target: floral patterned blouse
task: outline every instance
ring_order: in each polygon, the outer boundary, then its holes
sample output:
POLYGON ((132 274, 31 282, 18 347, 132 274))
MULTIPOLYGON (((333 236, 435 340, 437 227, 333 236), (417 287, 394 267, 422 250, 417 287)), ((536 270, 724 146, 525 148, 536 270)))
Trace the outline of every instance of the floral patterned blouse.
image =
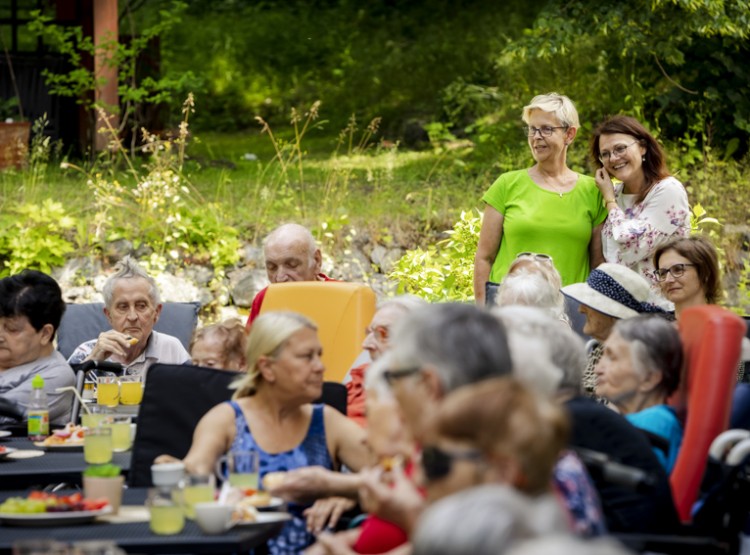
POLYGON ((606 262, 622 264, 641 274, 652 284, 652 291, 661 299, 655 275, 655 269, 651 258, 654 251, 673 237, 690 235, 690 209, 685 189, 678 180, 670 176, 655 184, 641 203, 635 204, 636 195, 622 193, 623 184, 618 184, 615 189, 617 206, 610 211, 602 230, 603 253, 606 262))

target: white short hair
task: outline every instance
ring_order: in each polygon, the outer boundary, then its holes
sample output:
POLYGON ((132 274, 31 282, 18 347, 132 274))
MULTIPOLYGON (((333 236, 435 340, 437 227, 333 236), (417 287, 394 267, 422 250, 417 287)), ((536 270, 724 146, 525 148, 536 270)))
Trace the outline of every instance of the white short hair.
POLYGON ((530 104, 523 108, 522 118, 524 122, 528 124, 531 111, 537 109, 546 112, 554 114, 562 125, 569 127, 580 128, 579 116, 574 104, 569 97, 553 92, 546 94, 538 95, 533 98, 530 104))

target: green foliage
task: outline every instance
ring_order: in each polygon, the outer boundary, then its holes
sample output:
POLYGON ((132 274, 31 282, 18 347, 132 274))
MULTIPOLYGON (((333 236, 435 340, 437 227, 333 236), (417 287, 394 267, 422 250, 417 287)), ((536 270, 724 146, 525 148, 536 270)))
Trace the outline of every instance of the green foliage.
POLYGON ((396 264, 388 278, 398 281, 398 292, 415 294, 431 302, 460 301, 468 301, 473 299, 473 265, 481 224, 481 213, 462 212, 452 230, 445 231, 449 237, 423 249, 419 247, 406 253, 396 264))
POLYGON ((120 476, 122 468, 117 465, 109 463, 108 464, 94 465, 89 465, 83 472, 83 476, 90 477, 107 478, 120 476))
POLYGON ((0 216, 0 260, 2 264, 0 271, 0 277, 15 274, 24 269, 36 269, 49 274, 53 267, 63 265, 65 256, 74 250, 73 244, 64 237, 66 233, 74 228, 75 223, 60 203, 47 198, 42 204, 26 203, 19 205, 0 216))
POLYGON ((98 108, 110 113, 119 113, 120 131, 131 127, 135 136, 139 125, 137 115, 145 105, 155 105, 174 102, 198 82, 191 71, 154 77, 137 75, 137 61, 151 41, 161 36, 179 23, 186 4, 175 0, 168 9, 160 10, 158 21, 151 26, 143 29, 127 43, 119 42, 113 38, 95 44, 92 36, 86 35, 81 27, 55 24, 53 18, 37 10, 32 12, 32 19, 28 26, 29 30, 41 38, 67 60, 70 70, 61 74, 47 69, 41 71, 52 94, 74 98, 77 103, 87 108, 93 121, 92 108, 98 108), (107 78, 89 68, 89 59, 103 60, 100 71, 117 70, 119 106, 109 106, 97 98, 96 91, 107 83, 107 78))

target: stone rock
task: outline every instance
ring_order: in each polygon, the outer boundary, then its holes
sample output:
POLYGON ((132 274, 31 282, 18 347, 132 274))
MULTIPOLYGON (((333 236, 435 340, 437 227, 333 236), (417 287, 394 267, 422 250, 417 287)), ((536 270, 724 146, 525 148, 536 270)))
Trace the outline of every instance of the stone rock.
POLYGON ((63 300, 67 303, 81 303, 102 302, 102 296, 93 286, 87 285, 82 286, 76 286, 63 288, 63 300))
POLYGON ((240 248, 241 258, 241 265, 249 265, 255 268, 265 268, 265 263, 264 256, 262 247, 247 243, 240 248))
POLYGON ((257 292, 268 284, 267 276, 265 270, 261 270, 246 268, 241 268, 231 272, 226 276, 230 279, 228 288, 230 296, 235 305, 240 307, 247 308, 251 306, 253 298, 257 292))
POLYGON ((86 283, 90 283, 94 276, 99 275, 102 271, 102 265, 101 261, 92 257, 78 257, 70 259, 66 263, 64 267, 55 269, 52 273, 52 276, 60 285, 63 289, 82 285, 86 283))
POLYGON ((404 252, 401 248, 396 248, 388 249, 381 245, 376 245, 373 249, 371 255, 372 262, 378 267, 383 274, 387 274, 391 272, 396 262, 403 256, 404 252))
POLYGON ((197 265, 186 268, 184 272, 186 277, 195 283, 200 286, 207 286, 214 277, 214 270, 210 267, 203 265, 197 265))
POLYGON ((194 283, 184 277, 166 273, 162 273, 154 276, 163 302, 186 302, 199 301, 203 304, 210 301, 211 297, 210 293, 204 292, 194 283))
POLYGON ((369 258, 358 248, 353 246, 345 251, 335 267, 337 278, 344 281, 359 282, 365 281, 365 278, 373 272, 372 264, 369 258))

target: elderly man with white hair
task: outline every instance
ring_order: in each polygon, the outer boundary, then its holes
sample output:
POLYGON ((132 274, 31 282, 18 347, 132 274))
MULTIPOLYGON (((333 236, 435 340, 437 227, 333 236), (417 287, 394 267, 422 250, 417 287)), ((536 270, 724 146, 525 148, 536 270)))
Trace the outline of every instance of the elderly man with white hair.
MULTIPOLYGON (((299 224, 290 223, 281 225, 272 231, 266 238, 264 242, 264 250, 265 266, 268 279, 271 284, 288 282, 313 281, 336 281, 321 273, 322 255, 310 231, 299 224)), ((268 287, 259 291, 254 298, 251 306, 251 310, 247 323, 248 330, 259 313, 268 287)))
POLYGON ((159 291, 154 279, 150 276, 130 257, 125 257, 116 268, 116 272, 107 279, 103 288, 104 306, 104 313, 113 328, 101 334, 97 337, 78 346, 68 359, 69 364, 75 364, 87 361, 111 361, 121 363, 128 374, 144 374, 153 363, 182 364, 190 360, 190 356, 180 341, 175 337, 154 331, 153 328, 160 316, 162 308, 159 291))

